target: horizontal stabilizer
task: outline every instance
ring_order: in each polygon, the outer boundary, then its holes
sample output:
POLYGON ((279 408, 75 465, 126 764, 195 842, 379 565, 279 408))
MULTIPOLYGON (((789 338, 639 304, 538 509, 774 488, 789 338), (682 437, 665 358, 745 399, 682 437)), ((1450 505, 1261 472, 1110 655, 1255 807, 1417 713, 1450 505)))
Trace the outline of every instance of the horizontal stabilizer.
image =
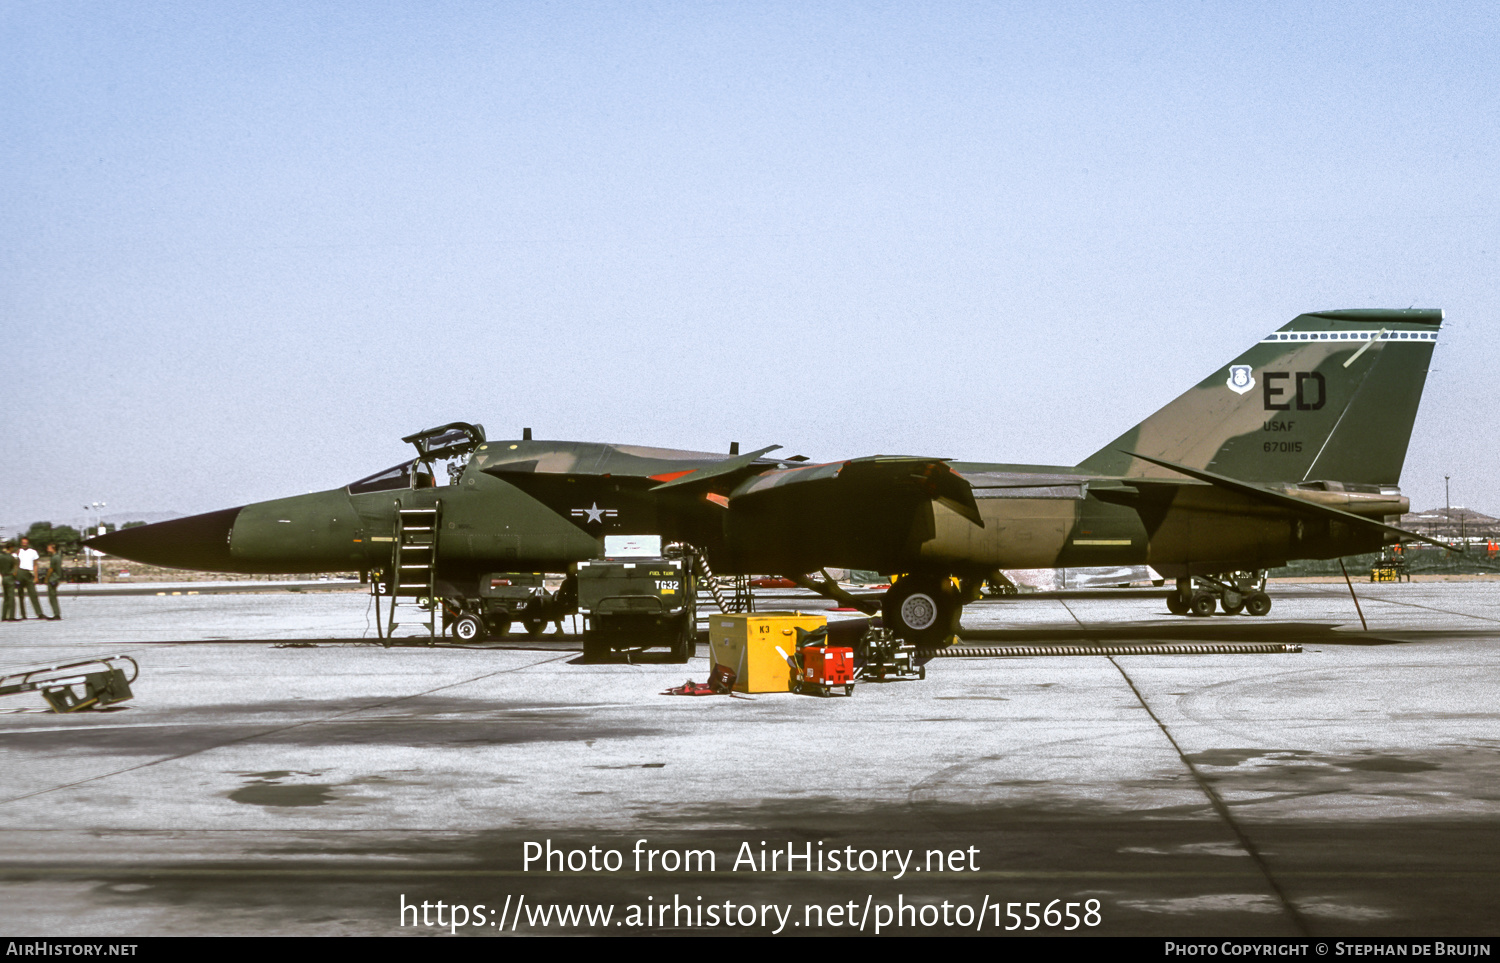
POLYGON ((1339 509, 1311 502, 1286 494, 1210 472, 1181 465, 1135 452, 1125 451, 1128 455, 1172 470, 1215 486, 1240 493, 1282 507, 1339 520, 1354 526, 1377 529, 1400 538, 1426 542, 1441 548, 1452 549, 1450 544, 1410 531, 1339 509))

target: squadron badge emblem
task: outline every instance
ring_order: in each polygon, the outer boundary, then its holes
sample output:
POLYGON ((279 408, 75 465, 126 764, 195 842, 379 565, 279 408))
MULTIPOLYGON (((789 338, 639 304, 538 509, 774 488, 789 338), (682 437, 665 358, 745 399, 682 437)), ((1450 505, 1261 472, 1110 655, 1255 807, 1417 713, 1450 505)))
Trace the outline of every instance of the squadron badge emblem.
POLYGON ((1232 365, 1229 369, 1229 377, 1226 383, 1231 390, 1242 395, 1254 388, 1255 381, 1252 375, 1252 368, 1248 365, 1232 365))

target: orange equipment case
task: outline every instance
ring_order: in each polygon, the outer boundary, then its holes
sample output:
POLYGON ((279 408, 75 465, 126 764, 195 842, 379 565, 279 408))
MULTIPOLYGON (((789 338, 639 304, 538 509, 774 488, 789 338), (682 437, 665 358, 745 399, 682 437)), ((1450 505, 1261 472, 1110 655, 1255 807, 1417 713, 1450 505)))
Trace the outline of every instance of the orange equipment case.
POLYGON ((843 686, 846 695, 852 695, 855 673, 854 650, 849 647, 827 646, 809 646, 798 650, 803 667, 796 684, 796 691, 802 692, 810 689, 828 696, 834 686, 843 686))

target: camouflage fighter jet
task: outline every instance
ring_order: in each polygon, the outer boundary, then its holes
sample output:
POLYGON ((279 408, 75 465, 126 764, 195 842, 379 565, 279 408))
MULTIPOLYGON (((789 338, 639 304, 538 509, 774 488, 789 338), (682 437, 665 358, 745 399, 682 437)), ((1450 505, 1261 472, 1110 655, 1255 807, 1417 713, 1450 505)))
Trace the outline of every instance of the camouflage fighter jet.
MULTIPOLYGON (((431 573, 436 592, 458 611, 475 611, 499 572, 576 572, 578 563, 601 557, 604 536, 649 534, 696 547, 716 573, 780 573, 832 597, 850 601, 831 581, 807 576, 831 566, 901 575, 878 605, 889 628, 918 645, 940 644, 955 633, 961 609, 994 570, 1148 564, 1177 584, 1167 601, 1175 613, 1267 613, 1264 571, 1294 559, 1325 559, 1372 551, 1399 539, 1431 540, 1387 524, 1409 508, 1397 483, 1443 315, 1439 310, 1340 310, 1301 314, 1111 443, 1073 466, 983 464, 942 458, 879 455, 819 464, 771 456, 776 447, 731 455, 596 443, 487 439, 481 427, 458 422, 411 436, 416 458, 334 490, 269 501, 107 534, 89 542, 104 552, 154 564, 220 572, 301 573, 359 569, 388 580, 398 561, 403 513, 426 512, 437 530, 431 573), (461 460, 444 485, 434 483, 437 462, 461 460)), ((522 617, 533 627, 576 608, 565 583, 555 598, 541 595, 522 617)))

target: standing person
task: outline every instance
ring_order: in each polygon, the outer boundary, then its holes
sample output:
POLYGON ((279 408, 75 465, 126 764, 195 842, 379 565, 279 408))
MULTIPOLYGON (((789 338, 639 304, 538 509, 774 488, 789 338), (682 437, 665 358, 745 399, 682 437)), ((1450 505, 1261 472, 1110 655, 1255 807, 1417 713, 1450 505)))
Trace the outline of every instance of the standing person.
POLYGON ((28 592, 38 620, 44 618, 35 583, 35 568, 39 553, 30 546, 29 539, 23 536, 20 540, 20 548, 17 554, 18 567, 17 578, 17 606, 20 620, 26 619, 26 599, 28 592))
POLYGON ((62 579, 62 557, 58 552, 55 543, 48 543, 46 547, 46 568, 45 573, 39 572, 37 577, 44 577, 46 581, 48 601, 52 612, 51 620, 60 620, 60 614, 58 586, 62 579))
POLYGON ((18 564, 14 554, 15 548, 13 544, 7 543, 0 547, 0 582, 3 582, 3 617, 2 621, 16 621, 16 573, 18 564))

